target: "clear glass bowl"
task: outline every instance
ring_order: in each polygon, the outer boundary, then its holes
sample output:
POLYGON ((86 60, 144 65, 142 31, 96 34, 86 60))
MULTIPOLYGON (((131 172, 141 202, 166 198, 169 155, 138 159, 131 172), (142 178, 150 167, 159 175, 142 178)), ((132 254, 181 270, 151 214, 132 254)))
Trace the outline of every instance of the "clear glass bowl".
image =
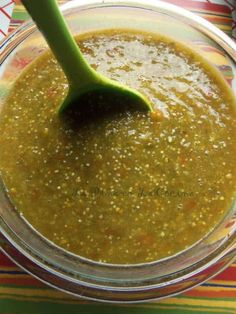
MULTIPOLYGON (((36 232, 18 213, 8 199, 1 182, 0 187, 0 218, 1 246, 3 251, 18 264, 33 275, 52 286, 69 293, 88 299, 110 302, 140 302, 158 299, 180 293, 205 281, 224 269, 233 259, 236 253, 236 206, 235 202, 221 223, 209 234, 200 241, 188 249, 176 255, 156 262, 134 265, 115 265, 98 263, 72 254, 59 248, 36 232)), ((178 7, 159 1, 154 0, 132 1, 76 0, 68 3, 61 8, 74 34, 101 29, 122 28, 129 28, 143 31, 144 30, 167 35, 184 42, 210 60, 219 69, 234 91, 236 90, 235 77, 236 45, 226 35, 204 20, 178 7)), ((7 94, 18 74, 48 46, 32 22, 27 22, 7 37, 0 45, 0 79, 0 110, 7 94)))

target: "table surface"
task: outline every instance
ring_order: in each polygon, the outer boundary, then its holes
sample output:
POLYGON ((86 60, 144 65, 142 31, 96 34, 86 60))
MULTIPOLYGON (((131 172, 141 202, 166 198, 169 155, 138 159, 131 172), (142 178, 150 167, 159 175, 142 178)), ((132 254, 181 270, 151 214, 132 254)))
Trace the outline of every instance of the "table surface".
MULTIPOLYGON (((20 269, 3 254, 0 251, 0 314, 37 314, 48 313, 52 314, 56 313, 60 314, 69 313, 100 313, 107 314, 112 312, 115 314, 125 313, 130 314, 175 313, 205 313, 236 313, 236 264, 232 265, 219 275, 206 283, 187 292, 181 295, 160 301, 147 304, 133 305, 127 306, 123 305, 115 306, 98 304, 79 300, 48 287, 20 269)), ((173 3, 186 8, 200 15, 215 24, 230 36, 236 39, 236 0, 200 0, 196 1, 188 0, 168 0, 168 2, 173 3)), ((0 0, 0 39, 4 38, 7 33, 29 18, 19 1, 5 0, 0 0)))

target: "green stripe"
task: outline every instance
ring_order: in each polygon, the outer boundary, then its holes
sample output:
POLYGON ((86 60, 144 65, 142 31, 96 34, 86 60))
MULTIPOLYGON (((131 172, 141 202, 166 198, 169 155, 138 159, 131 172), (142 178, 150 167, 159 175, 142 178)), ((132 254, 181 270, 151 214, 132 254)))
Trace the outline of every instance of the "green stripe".
MULTIPOLYGON (((9 314, 15 313, 24 314, 48 314, 46 313, 52 314, 56 313, 57 314, 109 314, 112 312, 112 314, 183 314, 187 313, 196 314, 212 314, 213 312, 206 310, 204 312, 196 310, 190 311, 190 309, 186 309, 186 310, 174 308, 170 308, 160 309, 162 308, 147 309, 129 306, 127 307, 106 305, 88 304, 59 304, 52 302, 34 302, 18 301, 10 299, 10 300, 5 299, 0 301, 0 313, 9 314)), ((223 314, 227 313, 223 310, 220 312, 215 312, 218 314, 223 314)), ((232 314, 236 314, 236 311, 232 309, 232 314)), ((229 313, 229 311, 226 312, 229 313)))
POLYGON ((29 16, 27 12, 25 11, 13 11, 12 18, 14 20, 22 20, 22 22, 27 21, 25 20, 29 19, 29 16))

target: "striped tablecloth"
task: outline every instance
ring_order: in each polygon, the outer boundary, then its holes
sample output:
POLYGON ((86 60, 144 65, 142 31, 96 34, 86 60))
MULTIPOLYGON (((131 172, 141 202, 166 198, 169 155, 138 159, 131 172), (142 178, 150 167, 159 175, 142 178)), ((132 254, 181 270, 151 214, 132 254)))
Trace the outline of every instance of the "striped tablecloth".
MULTIPOLYGON (((106 314, 111 313, 118 314, 122 313, 137 314, 158 314, 162 313, 171 314, 202 313, 206 314, 211 313, 236 313, 236 264, 232 265, 222 273, 212 280, 177 297, 173 297, 162 301, 145 304, 128 306, 122 305, 118 306, 104 305, 81 301, 53 289, 40 282, 24 272, 8 259, 4 254, 0 253, 0 314, 62 314, 85 313, 90 314, 99 313, 106 314)), ((200 0, 196 1, 186 0, 167 0, 170 2, 179 5, 199 14, 216 25, 228 34, 236 39, 236 0, 200 0)), ((14 6, 14 1, 8 0, 0 0, 0 39, 29 17, 18 0, 14 6)))

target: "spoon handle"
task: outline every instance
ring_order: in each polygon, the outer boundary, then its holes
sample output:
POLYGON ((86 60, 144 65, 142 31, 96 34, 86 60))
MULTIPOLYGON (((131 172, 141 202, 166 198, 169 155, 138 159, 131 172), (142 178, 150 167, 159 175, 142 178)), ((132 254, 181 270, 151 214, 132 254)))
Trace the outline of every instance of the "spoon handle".
POLYGON ((88 63, 83 56, 75 40, 71 34, 55 0, 22 0, 22 2, 39 29, 41 30, 47 42, 61 66, 69 82, 70 88, 76 88, 86 86, 90 84, 94 84, 97 80, 97 74, 88 63))

